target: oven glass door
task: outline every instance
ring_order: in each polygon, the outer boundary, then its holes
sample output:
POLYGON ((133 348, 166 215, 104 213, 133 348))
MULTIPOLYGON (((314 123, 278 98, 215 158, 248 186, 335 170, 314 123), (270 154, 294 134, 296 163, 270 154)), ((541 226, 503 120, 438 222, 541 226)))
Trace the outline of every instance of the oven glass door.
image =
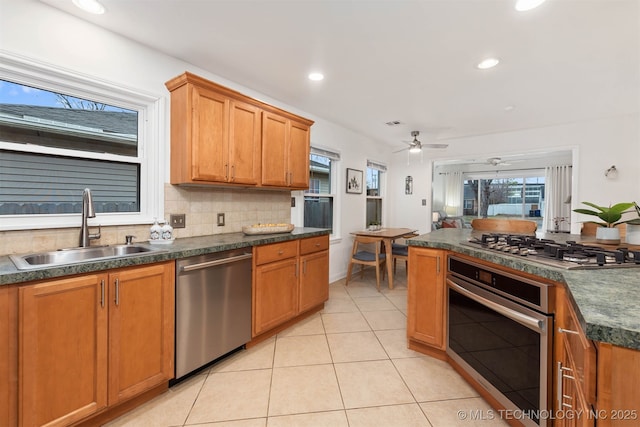
POLYGON ((550 316, 544 315, 517 304, 460 279, 448 277, 448 354, 511 412, 507 413, 530 425, 546 425, 545 414, 549 409, 548 399, 550 340, 547 332, 550 324, 550 316), (522 420, 525 414, 531 420, 522 420))

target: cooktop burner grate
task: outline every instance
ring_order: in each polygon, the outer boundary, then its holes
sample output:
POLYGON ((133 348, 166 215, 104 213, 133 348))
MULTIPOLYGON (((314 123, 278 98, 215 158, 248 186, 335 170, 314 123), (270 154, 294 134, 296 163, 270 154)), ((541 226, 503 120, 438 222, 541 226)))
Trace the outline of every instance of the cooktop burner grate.
POLYGON ((472 238, 462 244, 468 246, 479 247, 515 256, 526 257, 542 264, 568 269, 636 267, 640 267, 640 250, 632 250, 622 247, 610 249, 578 243, 574 241, 559 242, 549 239, 542 239, 530 236, 503 234, 495 234, 491 233, 472 238))

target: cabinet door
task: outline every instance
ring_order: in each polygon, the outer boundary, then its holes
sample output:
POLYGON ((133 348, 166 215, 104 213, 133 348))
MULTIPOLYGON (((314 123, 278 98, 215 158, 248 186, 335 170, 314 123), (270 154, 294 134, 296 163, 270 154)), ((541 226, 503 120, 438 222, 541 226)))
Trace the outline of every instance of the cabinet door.
POLYGON ((299 312, 303 312, 327 301, 329 294, 329 252, 327 250, 307 255, 301 256, 300 260, 301 266, 300 283, 299 312))
POLYGON ((58 425, 68 425, 98 411, 107 405, 107 306, 105 299, 106 275, 88 275, 79 277, 51 281, 19 288, 19 372, 20 380, 19 403, 19 418, 21 426, 38 426, 50 423, 58 425))
POLYGON ((109 317, 109 405, 134 396, 168 380, 173 377, 174 319, 174 262, 125 269, 109 275, 110 312, 109 317))
POLYGON ((444 273, 445 251, 439 250, 410 247, 408 263, 409 267, 408 278, 408 319, 407 332, 409 337, 441 350, 445 350, 445 290, 444 273))
POLYGON ((252 184, 258 184, 260 179, 261 163, 261 110, 258 108, 249 104, 231 100, 230 105, 229 148, 229 181, 233 183, 252 184))
POLYGON ((582 388, 577 380, 576 367, 571 352, 571 346, 567 339, 567 335, 563 334, 560 339, 561 343, 560 356, 559 360, 556 365, 557 369, 556 376, 558 387, 556 391, 556 413, 572 415, 565 417, 558 417, 555 421, 554 427, 593 427, 595 424, 595 419, 592 415, 592 409, 582 392, 582 388))
POLYGON ((310 143, 310 130, 309 126, 292 121, 290 123, 289 160, 289 164, 288 169, 290 174, 288 183, 291 187, 299 189, 309 189, 309 165, 310 143))
POLYGON ((298 279, 297 275, 298 267, 297 257, 284 260, 260 265, 255 268, 255 275, 253 296, 254 300, 253 305, 253 333, 254 337, 296 316, 298 312, 298 279))
POLYGON ((286 187, 288 184, 288 160, 287 147, 289 136, 288 120, 281 116, 267 112, 263 112, 262 121, 262 185, 286 187))
POLYGON ((213 91, 193 86, 193 101, 192 112, 193 116, 192 129, 193 139, 191 165, 192 180, 201 181, 212 181, 223 182, 227 181, 229 174, 229 153, 228 149, 229 131, 229 99, 213 91))
POLYGON ((17 425, 17 399, 18 365, 17 358, 18 354, 17 349, 18 340, 17 335, 18 326, 17 319, 17 287, 8 286, 0 286, 0 426, 8 426, 17 425))

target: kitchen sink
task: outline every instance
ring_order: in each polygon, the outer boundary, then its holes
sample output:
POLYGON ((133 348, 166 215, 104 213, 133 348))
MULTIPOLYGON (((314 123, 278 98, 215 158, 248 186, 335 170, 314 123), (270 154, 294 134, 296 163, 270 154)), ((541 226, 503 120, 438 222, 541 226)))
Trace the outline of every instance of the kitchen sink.
POLYGON ((139 245, 109 245, 107 246, 82 247, 56 250, 52 251, 20 255, 10 255, 10 258, 18 269, 28 269, 59 266, 87 261, 94 261, 119 257, 124 257, 149 253, 166 252, 166 250, 157 249, 139 245))

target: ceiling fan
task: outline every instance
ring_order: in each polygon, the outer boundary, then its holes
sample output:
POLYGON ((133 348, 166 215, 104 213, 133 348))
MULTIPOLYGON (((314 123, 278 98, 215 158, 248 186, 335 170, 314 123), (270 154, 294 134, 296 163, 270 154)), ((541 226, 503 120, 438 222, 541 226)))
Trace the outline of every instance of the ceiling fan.
MULTIPOLYGON (((494 158, 490 158, 486 160, 487 164, 489 164, 493 166, 508 166, 512 164, 507 161, 502 159, 503 158, 495 157, 494 158)), ((514 163, 520 162, 523 160, 513 160, 514 163)))
POLYGON ((448 147, 448 144, 423 143, 417 139, 417 138, 420 133, 419 131, 412 131, 411 134, 413 140, 409 142, 407 141, 402 141, 410 145, 409 147, 393 152, 395 153, 406 150, 409 150, 410 153, 417 153, 421 152, 422 148, 444 148, 448 147))

